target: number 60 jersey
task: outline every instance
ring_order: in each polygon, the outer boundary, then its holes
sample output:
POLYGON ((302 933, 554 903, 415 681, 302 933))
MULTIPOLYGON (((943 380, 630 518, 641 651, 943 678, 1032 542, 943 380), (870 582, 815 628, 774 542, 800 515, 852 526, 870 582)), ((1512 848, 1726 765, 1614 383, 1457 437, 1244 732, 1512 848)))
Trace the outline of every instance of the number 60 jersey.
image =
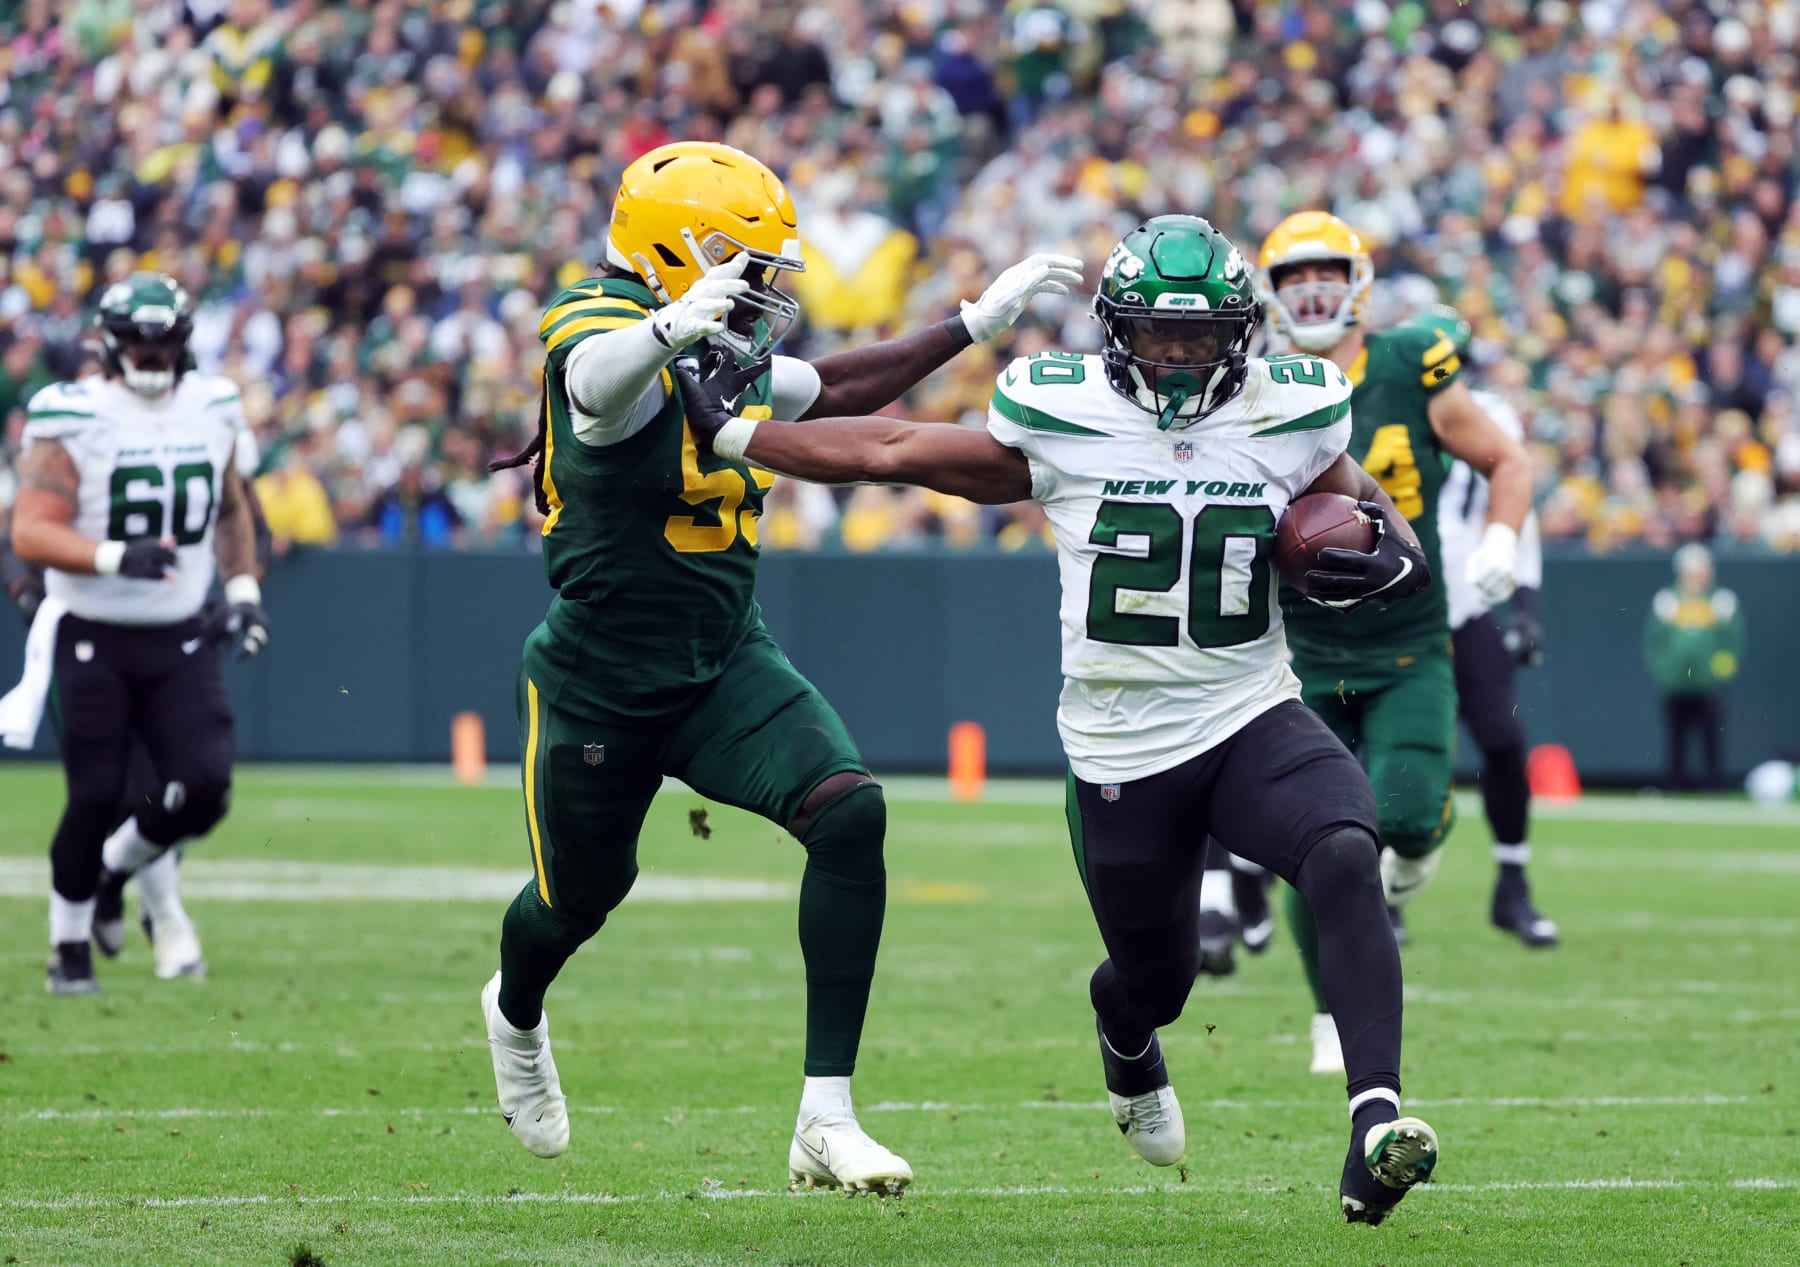
POLYGON ((212 540, 225 470, 237 451, 240 470, 255 467, 254 443, 247 430, 237 385, 227 378, 190 371, 180 377, 171 395, 154 403, 116 382, 98 377, 46 386, 29 401, 25 441, 59 441, 74 462, 80 481, 73 528, 92 540, 171 539, 179 559, 174 580, 159 582, 48 571, 45 590, 80 617, 114 625, 167 625, 189 619, 201 609, 215 574, 212 540))
POLYGON ((1060 565, 1063 687, 1057 716, 1061 737, 1075 775, 1086 782, 1122 782, 1158 773, 1214 746, 1275 704, 1299 696, 1299 683, 1288 668, 1273 556, 1276 523, 1288 503, 1344 454, 1351 434, 1349 381, 1328 361, 1302 356, 1250 360, 1244 389, 1215 412, 1184 430, 1159 431, 1156 418, 1113 391, 1098 356, 1046 353, 1016 360, 1002 373, 990 406, 988 431, 1028 459, 1034 496, 1051 520, 1060 565))

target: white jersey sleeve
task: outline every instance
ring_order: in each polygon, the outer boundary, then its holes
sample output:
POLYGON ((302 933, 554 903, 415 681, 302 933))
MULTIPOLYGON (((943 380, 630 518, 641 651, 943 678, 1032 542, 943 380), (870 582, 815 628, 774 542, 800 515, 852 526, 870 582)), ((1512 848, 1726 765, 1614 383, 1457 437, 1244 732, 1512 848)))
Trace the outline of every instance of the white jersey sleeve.
POLYGON ((47 571, 46 590, 81 618, 121 625, 169 625, 197 615, 214 578, 213 535, 225 471, 233 456, 244 420, 238 390, 229 379, 190 371, 164 401, 150 402, 111 380, 97 378, 48 386, 31 399, 25 433, 27 445, 53 441, 64 446, 75 466, 79 482, 73 528, 94 541, 148 538, 172 542, 178 558, 173 578, 159 581, 47 571))
POLYGON ((1112 389, 1099 357, 1046 352, 1012 362, 998 380, 986 425, 994 438, 1027 456, 1034 496, 1050 518, 1058 552, 1064 686, 1058 710, 1059 731, 1076 777, 1093 783, 1132 780, 1168 769, 1222 742, 1263 711, 1300 693, 1287 658, 1272 557, 1275 526, 1288 503, 1340 455, 1349 443, 1349 383, 1327 363, 1305 357, 1288 366, 1252 360, 1243 392, 1188 429, 1160 431, 1155 417, 1112 389))

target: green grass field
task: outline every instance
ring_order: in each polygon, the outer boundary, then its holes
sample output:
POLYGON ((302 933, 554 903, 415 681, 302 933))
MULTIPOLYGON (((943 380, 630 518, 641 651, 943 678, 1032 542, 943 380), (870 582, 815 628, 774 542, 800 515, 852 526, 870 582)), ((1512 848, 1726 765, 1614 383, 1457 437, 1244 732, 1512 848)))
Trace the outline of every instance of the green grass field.
POLYGON ((1487 839, 1477 815, 1466 815, 1435 887, 1412 908, 1405 1075, 1408 1098, 1444 1140, 1439 1176, 1378 1230, 1342 1225, 1334 1189, 1347 1135, 1341 1084, 1305 1073, 1307 1001, 1286 935, 1227 982, 1203 981, 1164 1046, 1189 1121, 1189 1164, 1155 1171, 1131 1155, 1106 1114, 1085 983, 1100 950, 1066 846, 1056 785, 996 783, 981 805, 946 804, 935 782, 891 786, 890 910, 857 1089, 864 1125, 914 1164, 916 1185, 897 1202, 784 1191, 801 1053, 802 978, 793 929, 800 849, 762 821, 713 806, 710 841, 689 832, 693 793, 669 790, 651 812, 640 891, 566 970, 548 1006, 575 1132, 571 1152, 551 1163, 528 1156, 499 1120, 476 996, 496 964, 501 910, 527 870, 517 792, 502 779, 463 790, 438 771, 244 769, 231 818, 183 867, 213 973, 208 981, 157 982, 137 931, 96 998, 54 999, 44 993, 46 842, 61 799, 53 769, 6 764, 0 783, 0 1263, 69 1264, 1058 1263, 1665 1264, 1669 1267, 1800 1263, 1800 905, 1800 814, 1723 801, 1593 800, 1537 823, 1539 897, 1566 932, 1561 950, 1530 954, 1486 927, 1487 839))

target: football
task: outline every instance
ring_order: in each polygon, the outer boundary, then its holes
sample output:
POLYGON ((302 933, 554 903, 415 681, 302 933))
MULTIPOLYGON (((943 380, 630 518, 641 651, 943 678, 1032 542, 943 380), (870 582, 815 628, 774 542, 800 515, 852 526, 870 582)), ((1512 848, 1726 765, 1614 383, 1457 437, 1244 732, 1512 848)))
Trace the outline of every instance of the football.
POLYGON ((1298 498, 1290 504, 1277 525, 1275 561, 1282 577, 1302 593, 1307 593, 1306 574, 1315 567, 1319 551, 1328 548, 1341 548, 1365 553, 1375 548, 1380 530, 1375 521, 1362 511, 1354 499, 1338 493, 1315 493, 1298 498))

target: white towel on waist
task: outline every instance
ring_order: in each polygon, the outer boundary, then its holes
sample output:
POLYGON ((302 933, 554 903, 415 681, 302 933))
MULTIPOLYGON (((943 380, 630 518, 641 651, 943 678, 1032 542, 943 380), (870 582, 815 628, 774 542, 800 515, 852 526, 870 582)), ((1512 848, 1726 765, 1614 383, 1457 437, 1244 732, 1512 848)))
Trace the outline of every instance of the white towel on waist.
POLYGON ((17 686, 0 700, 0 739, 8 748, 27 749, 33 745, 42 720, 53 675, 56 637, 61 620, 69 609, 61 599, 49 597, 41 603, 27 637, 23 674, 17 686))

